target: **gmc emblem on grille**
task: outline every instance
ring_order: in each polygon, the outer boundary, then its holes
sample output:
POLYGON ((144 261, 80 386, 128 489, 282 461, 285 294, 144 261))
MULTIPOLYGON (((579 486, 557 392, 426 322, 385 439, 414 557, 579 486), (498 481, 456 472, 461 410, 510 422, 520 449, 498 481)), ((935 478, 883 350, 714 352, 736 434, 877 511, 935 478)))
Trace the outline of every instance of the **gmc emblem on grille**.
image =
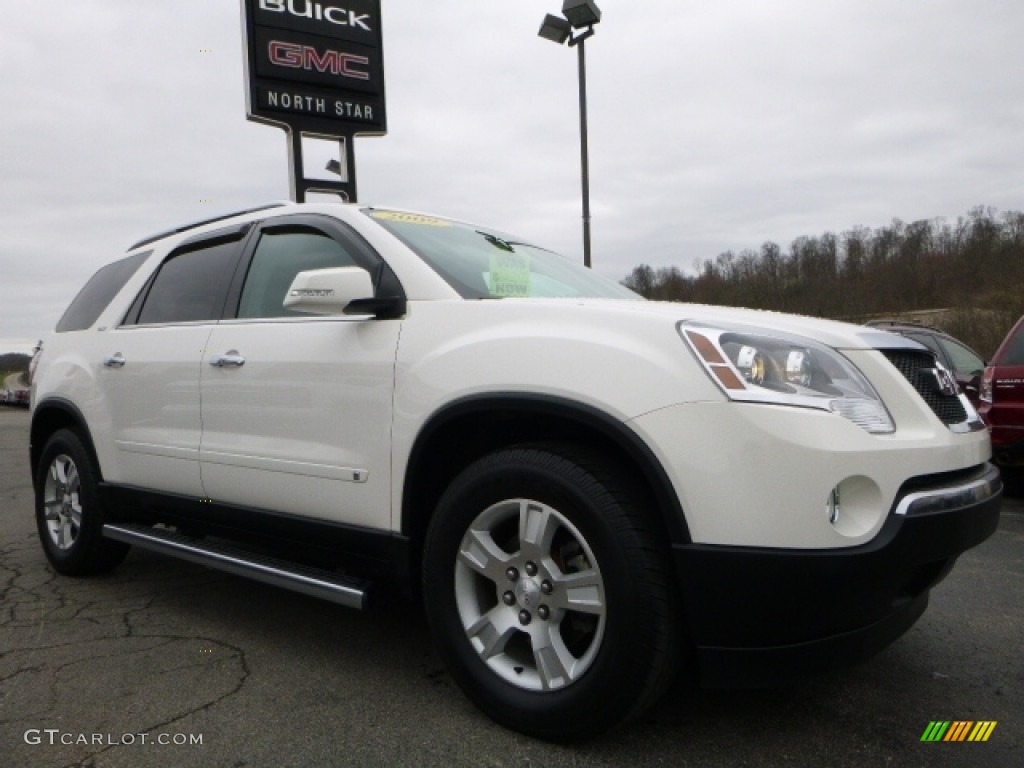
POLYGON ((930 377, 930 381, 934 386, 934 391, 946 396, 956 396, 959 392, 959 387, 953 375, 944 368, 938 367, 934 368, 923 369, 922 372, 930 377))

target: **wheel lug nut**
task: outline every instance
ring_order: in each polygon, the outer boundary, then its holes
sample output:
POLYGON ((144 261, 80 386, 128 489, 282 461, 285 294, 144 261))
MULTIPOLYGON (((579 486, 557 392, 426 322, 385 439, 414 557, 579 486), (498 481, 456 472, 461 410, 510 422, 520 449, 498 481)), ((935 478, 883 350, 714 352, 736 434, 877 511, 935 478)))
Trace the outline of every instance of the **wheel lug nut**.
POLYGON ((525 571, 528 576, 532 577, 536 575, 538 571, 537 565, 532 562, 527 562, 525 566, 525 571))
POLYGON ((506 571, 506 575, 509 580, 514 582, 519 580, 519 574, 518 570, 514 567, 509 567, 506 571))
POLYGON ((515 604, 516 600, 515 595, 510 591, 506 591, 502 597, 503 601, 507 606, 511 606, 515 604))
POLYGON ((541 592, 549 596, 553 591, 553 587, 552 583, 548 580, 543 580, 540 586, 541 592))
POLYGON ((549 608, 545 605, 540 605, 537 611, 539 618, 543 620, 547 620, 550 616, 550 612, 549 608))
POLYGON ((527 625, 531 622, 532 618, 531 614, 527 610, 522 610, 519 614, 519 620, 522 625, 527 625))

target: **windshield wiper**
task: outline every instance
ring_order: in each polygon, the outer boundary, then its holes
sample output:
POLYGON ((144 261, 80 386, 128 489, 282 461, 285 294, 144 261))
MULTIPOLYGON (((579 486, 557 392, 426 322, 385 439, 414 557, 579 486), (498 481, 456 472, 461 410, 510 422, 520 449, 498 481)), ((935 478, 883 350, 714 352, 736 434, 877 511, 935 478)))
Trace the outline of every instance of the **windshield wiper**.
POLYGON ((510 243, 492 234, 480 231, 477 231, 477 234, 481 235, 489 244, 501 250, 511 253, 515 253, 514 245, 526 245, 523 243, 510 243))

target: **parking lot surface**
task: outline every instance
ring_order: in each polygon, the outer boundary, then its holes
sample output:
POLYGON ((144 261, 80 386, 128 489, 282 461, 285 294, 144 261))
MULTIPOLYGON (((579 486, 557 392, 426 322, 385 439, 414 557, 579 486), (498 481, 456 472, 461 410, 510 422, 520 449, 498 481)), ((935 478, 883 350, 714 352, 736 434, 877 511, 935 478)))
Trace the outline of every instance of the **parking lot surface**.
POLYGON ((0 766, 220 766, 242 768, 265 766, 617 766, 857 766, 972 766, 1018 768, 1024 761, 1024 501, 1008 498, 999 530, 988 542, 963 556, 950 577, 933 591, 929 611, 905 636, 869 663, 779 689, 756 691, 692 691, 680 684, 647 717, 585 745, 557 747, 500 728, 478 713, 454 686, 432 650, 420 609, 395 597, 361 613, 151 553, 134 551, 113 575, 86 581, 57 576, 48 566, 36 538, 27 455, 29 413, 0 408, 0 766), (932 721, 995 721, 986 743, 920 741, 932 721))

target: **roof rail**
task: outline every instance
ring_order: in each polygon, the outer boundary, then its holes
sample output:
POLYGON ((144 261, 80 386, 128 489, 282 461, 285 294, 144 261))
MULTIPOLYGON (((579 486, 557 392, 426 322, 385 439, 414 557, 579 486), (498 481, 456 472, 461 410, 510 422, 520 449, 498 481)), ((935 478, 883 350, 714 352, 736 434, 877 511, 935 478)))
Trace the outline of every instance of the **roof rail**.
POLYGON ((901 326, 925 329, 939 332, 943 332, 940 328, 915 320, 896 318, 887 318, 883 319, 875 319, 865 322, 864 325, 871 327, 901 326))
POLYGON ((137 242, 127 249, 129 252, 169 236, 177 234, 206 225, 238 216, 290 205, 292 201, 277 201, 267 204, 224 214, 195 222, 165 231, 143 239, 137 242))

